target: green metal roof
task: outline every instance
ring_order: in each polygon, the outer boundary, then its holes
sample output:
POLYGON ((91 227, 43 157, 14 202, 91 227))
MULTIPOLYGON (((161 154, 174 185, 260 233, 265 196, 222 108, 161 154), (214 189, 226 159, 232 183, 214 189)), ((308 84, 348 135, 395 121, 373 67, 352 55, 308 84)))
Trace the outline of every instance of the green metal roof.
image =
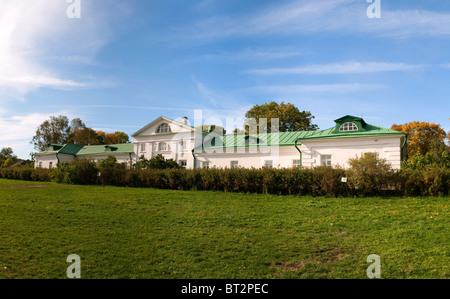
POLYGON ((63 145, 59 144, 49 144, 46 151, 44 151, 37 154, 42 155, 59 154, 76 155, 77 153, 84 146, 72 144, 67 144, 63 145))
POLYGON ((63 145, 49 144, 49 150, 38 153, 36 154, 40 155, 59 154, 64 154, 76 156, 97 155, 123 154, 134 153, 134 143, 128 143, 124 144, 100 145, 89 146, 85 146, 74 144, 67 144, 63 145))
POLYGON ((77 154, 83 147, 82 145, 72 144, 65 144, 59 151, 60 154, 74 155, 78 155, 77 154))
POLYGON ((84 146, 77 154, 77 156, 94 155, 100 155, 121 154, 125 154, 134 153, 134 144, 132 143, 127 143, 125 144, 101 145, 89 146, 84 146))
POLYGON ((221 137, 216 137, 215 142, 208 142, 202 146, 203 148, 212 149, 242 147, 271 146, 273 140, 273 145, 284 146, 294 146, 296 141, 315 139, 336 138, 343 138, 366 137, 392 135, 405 135, 405 134, 397 131, 369 124, 368 124, 361 118, 348 115, 335 120, 336 125, 333 127, 325 130, 311 131, 303 131, 287 132, 271 133, 252 135, 236 135, 238 136, 229 135, 221 137), (358 127, 358 131, 339 132, 340 126, 346 122, 353 122, 358 127), (274 139, 278 137, 278 142, 274 139))

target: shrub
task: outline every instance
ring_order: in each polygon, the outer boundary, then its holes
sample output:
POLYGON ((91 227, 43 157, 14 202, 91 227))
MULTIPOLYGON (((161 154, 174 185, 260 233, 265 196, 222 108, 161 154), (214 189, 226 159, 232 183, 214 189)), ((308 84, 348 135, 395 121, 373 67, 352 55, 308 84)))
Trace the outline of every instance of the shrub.
POLYGON ((126 167, 126 163, 118 163, 116 158, 113 156, 109 156, 105 159, 99 160, 97 163, 98 171, 99 169, 100 175, 99 180, 101 184, 105 185, 124 186, 126 185, 126 178, 127 178, 126 174, 127 170, 126 167))
POLYGON ((97 180, 97 174, 98 170, 95 162, 85 159, 75 159, 69 163, 67 162, 59 164, 57 168, 51 169, 49 171, 49 175, 52 182, 71 184, 90 185, 95 184, 97 180))
POLYGON ((118 163, 114 157, 109 157, 96 163, 83 159, 61 164, 55 169, 34 169, 29 167, 19 168, 0 168, 0 178, 40 181, 52 181, 60 183, 81 184, 95 184, 97 180, 97 172, 102 172, 98 182, 104 185, 157 188, 162 189, 187 190, 208 190, 230 192, 253 193, 263 193, 285 195, 303 195, 335 197, 353 195, 376 196, 390 194, 409 196, 445 196, 449 194, 450 169, 429 165, 423 169, 406 168, 399 171, 393 171, 385 160, 380 158, 375 154, 367 153, 359 158, 353 159, 349 162, 351 167, 347 171, 339 168, 319 167, 312 169, 259 169, 251 168, 215 169, 191 169, 177 168, 155 169, 127 169, 125 164, 118 163), (348 176, 348 183, 341 183, 341 177, 348 176))
POLYGON ((146 158, 142 155, 139 159, 139 161, 133 166, 137 169, 167 169, 180 168, 180 167, 176 161, 172 159, 167 159, 167 160, 160 154, 159 154, 149 160, 145 159, 146 158))
POLYGON ((348 184, 351 189, 356 190, 356 192, 365 196, 369 196, 382 193, 388 189, 394 172, 387 160, 379 157, 378 153, 364 153, 359 157, 349 159, 348 164, 349 162, 350 167, 347 172, 348 178, 348 184))

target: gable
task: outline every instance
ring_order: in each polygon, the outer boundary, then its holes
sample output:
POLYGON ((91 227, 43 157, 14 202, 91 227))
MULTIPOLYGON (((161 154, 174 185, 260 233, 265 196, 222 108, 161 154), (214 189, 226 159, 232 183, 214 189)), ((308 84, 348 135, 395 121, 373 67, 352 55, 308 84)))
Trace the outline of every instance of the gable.
POLYGON ((174 134, 182 132, 190 132, 194 130, 194 128, 190 126, 170 119, 165 117, 161 116, 135 133, 131 135, 132 137, 141 136, 159 135, 164 134, 174 134))

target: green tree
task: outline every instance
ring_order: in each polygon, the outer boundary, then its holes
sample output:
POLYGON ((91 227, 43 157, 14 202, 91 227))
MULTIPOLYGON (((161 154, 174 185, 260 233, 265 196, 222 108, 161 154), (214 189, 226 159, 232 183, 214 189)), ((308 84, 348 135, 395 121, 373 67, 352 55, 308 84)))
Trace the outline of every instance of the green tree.
POLYGON ((223 136, 221 135, 226 135, 226 131, 222 126, 214 125, 200 125, 202 126, 197 126, 197 128, 207 132, 213 132, 217 134, 223 136))
POLYGON ((311 122, 314 118, 309 111, 301 111, 291 103, 287 103, 281 102, 281 105, 273 101, 272 102, 253 106, 245 115, 246 119, 245 128, 246 133, 253 133, 249 129, 252 125, 256 125, 260 132, 269 132, 272 125, 272 119, 279 119, 279 132, 300 131, 306 131, 317 130, 319 127, 311 122), (261 119, 266 119, 268 123, 261 122, 261 119), (252 122, 256 120, 256 124, 252 122))
POLYGON ((15 156, 11 147, 4 147, 0 152, 0 166, 5 167, 7 167, 13 164, 17 161, 17 157, 16 154, 15 156), (8 161, 7 166, 5 166, 5 162, 8 161))
POLYGON ((38 128, 31 142, 38 151, 43 151, 47 148, 48 144, 65 144, 70 133, 70 129, 69 120, 67 116, 59 115, 61 116, 50 116, 50 120, 45 120, 38 128))
POLYGON ((3 162, 1 166, 5 168, 10 166, 14 164, 16 162, 10 157, 8 158, 3 162))
POLYGON ((117 131, 113 134, 117 137, 117 142, 118 144, 122 144, 129 143, 130 142, 128 134, 124 133, 126 132, 117 131))
POLYGON ((65 143, 69 143, 83 145, 96 145, 100 144, 98 140, 98 136, 96 131, 90 128, 80 128, 70 133, 65 143))

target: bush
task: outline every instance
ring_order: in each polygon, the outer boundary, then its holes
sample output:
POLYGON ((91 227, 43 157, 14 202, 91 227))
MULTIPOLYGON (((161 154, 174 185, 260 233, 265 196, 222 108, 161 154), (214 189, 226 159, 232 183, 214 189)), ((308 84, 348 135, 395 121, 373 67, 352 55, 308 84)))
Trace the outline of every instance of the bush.
POLYGON ((63 163, 59 164, 57 168, 52 169, 49 171, 50 177, 53 182, 70 184, 91 185, 96 183, 97 179, 97 174, 98 170, 95 162, 85 159, 76 159, 68 163, 63 163))
POLYGON ((391 194, 409 196, 444 196, 449 195, 450 168, 429 166, 424 169, 405 168, 400 171, 393 171, 385 161, 374 154, 366 154, 361 157, 350 161, 351 167, 346 171, 340 168, 322 167, 311 169, 246 169, 242 168, 224 169, 186 169, 182 168, 150 169, 127 169, 125 164, 118 163, 114 157, 109 157, 96 163, 85 159, 75 160, 70 163, 61 164, 55 169, 34 169, 29 167, 19 168, 0 168, 0 178, 39 181, 52 181, 60 183, 81 184, 95 184, 97 180, 97 172, 102 172, 98 182, 104 185, 139 187, 180 190, 208 190, 230 192, 280 194, 278 195, 302 195, 336 197, 352 195, 377 196, 391 194), (348 176, 348 183, 341 183, 341 177, 348 176))
POLYGON ((358 193, 365 196, 369 196, 382 193, 390 188, 394 171, 392 170, 391 166, 386 160, 379 157, 378 153, 371 153, 364 153, 359 157, 349 159, 348 164, 349 162, 350 167, 347 172, 349 187, 358 193))
POLYGON ((180 167, 176 161, 172 159, 167 159, 167 160, 160 154, 159 154, 149 160, 145 159, 146 158, 142 155, 139 160, 134 166, 137 169, 167 169, 180 168, 180 167))
POLYGON ((105 185, 124 186, 126 185, 126 177, 127 179, 126 173, 127 169, 126 168, 126 163, 118 163, 116 158, 113 156, 108 156, 106 159, 100 160, 97 163, 100 174, 99 180, 101 184, 105 185))

